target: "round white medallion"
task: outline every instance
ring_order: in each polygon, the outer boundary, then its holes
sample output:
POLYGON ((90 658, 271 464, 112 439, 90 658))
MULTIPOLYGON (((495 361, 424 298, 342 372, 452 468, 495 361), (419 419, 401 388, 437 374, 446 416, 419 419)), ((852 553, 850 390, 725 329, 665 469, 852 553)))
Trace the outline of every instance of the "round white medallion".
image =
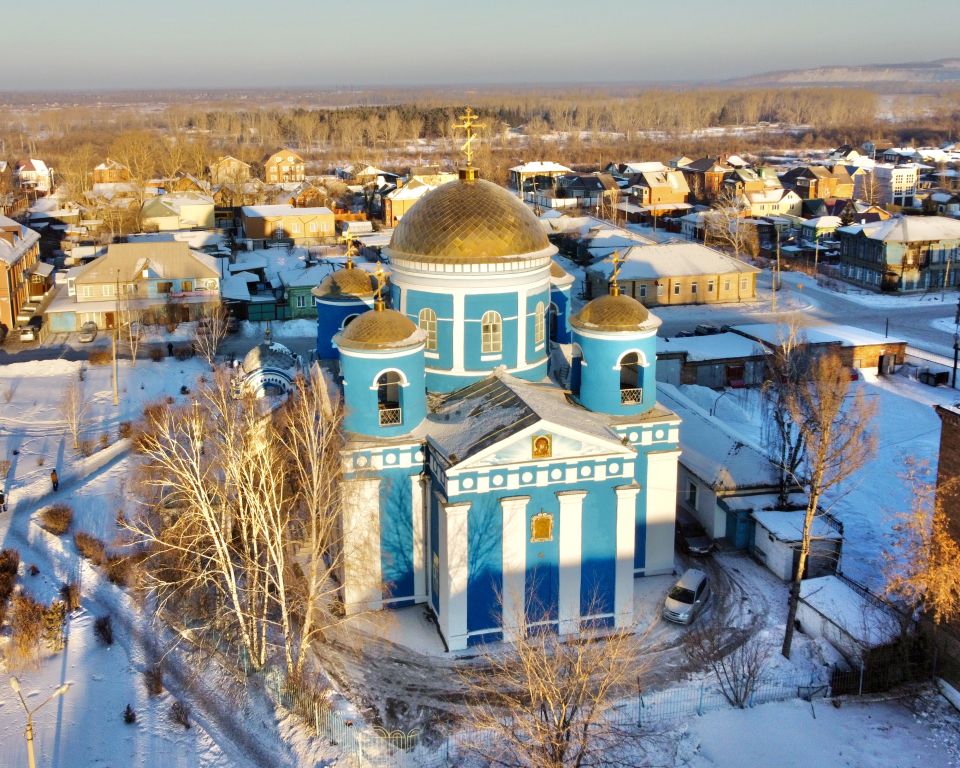
POLYGON ((398 461, 396 455, 391 453, 385 456, 385 462, 390 465, 394 464, 398 461))
POLYGON ((463 479, 462 484, 463 489, 472 489, 474 486, 474 479, 469 477, 463 479))
POLYGON ((583 466, 585 467, 581 467, 580 474, 583 477, 587 477, 591 476, 592 472, 592 468, 588 466, 583 466))
POLYGON ((358 456, 355 460, 355 465, 358 467, 366 467, 368 464, 368 458, 365 456, 358 456))
POLYGON ((636 432, 633 432, 629 433, 629 440, 632 442, 636 442, 639 438, 639 434, 636 432))
POLYGON ((612 464, 609 466, 609 470, 611 474, 619 474, 620 472, 620 465, 618 464, 612 464))
POLYGON ((414 459, 419 462, 424 460, 424 456, 423 452, 418 450, 415 454, 414 459))
POLYGON ((500 475, 497 475, 492 478, 493 485, 498 487, 503 485, 504 481, 504 477, 500 475))
POLYGON ((560 468, 553 468, 550 475, 552 480, 558 480, 562 478, 563 473, 560 468))
POLYGON ((533 478, 533 474, 530 472, 524 472, 521 476, 522 482, 527 483, 532 482, 533 478))

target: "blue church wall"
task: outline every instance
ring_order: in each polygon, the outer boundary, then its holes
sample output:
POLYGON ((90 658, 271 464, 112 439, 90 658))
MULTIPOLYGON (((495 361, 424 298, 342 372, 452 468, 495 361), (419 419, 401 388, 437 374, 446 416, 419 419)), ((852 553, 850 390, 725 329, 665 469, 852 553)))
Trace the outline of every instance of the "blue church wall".
POLYGON ((612 335, 609 340, 583 336, 575 328, 572 340, 579 345, 583 352, 583 359, 580 366, 579 399, 582 405, 592 411, 611 414, 639 414, 653 407, 656 401, 655 373, 656 359, 656 339, 654 335, 638 340, 618 339, 612 335), (624 354, 640 350, 648 365, 640 368, 638 384, 644 390, 641 404, 621 404, 619 363, 624 354))
POLYGON ((559 522, 559 501, 556 495, 556 488, 536 488, 529 492, 530 500, 527 506, 527 516, 525 529, 527 542, 526 554, 525 601, 528 622, 554 621, 558 619, 557 605, 559 596, 559 542, 561 533, 559 522), (533 517, 542 512, 552 514, 554 522, 553 535, 551 541, 533 542, 530 535, 533 517))
POLYGON ((566 344, 570 343, 572 339, 571 330, 569 322, 570 312, 570 287, 561 288, 553 286, 550 292, 550 301, 557 309, 557 313, 554 337, 553 340, 561 344, 566 344))
POLYGON ((414 550, 412 487, 411 478, 419 474, 419 467, 404 469, 380 470, 380 500, 381 573, 384 584, 383 600, 397 600, 411 598, 415 595, 413 554, 414 550))
MULTIPOLYGON (((405 314, 419 327, 419 314, 422 309, 429 308, 435 312, 437 319, 437 350, 429 357, 429 367, 444 370, 450 370, 453 366, 453 297, 448 294, 442 294, 413 290, 408 290, 406 299, 405 314)), ((394 306, 399 307, 399 303, 394 306)))
POLYGON ((545 290, 539 293, 528 295, 526 303, 526 340, 525 363, 529 364, 545 358, 549 332, 548 321, 548 316, 550 301, 549 291, 545 290), (536 307, 538 302, 542 302, 544 307, 544 340, 538 344, 536 340, 536 307), (540 351, 536 350, 539 345, 540 351))
POLYGON ((349 352, 341 356, 341 364, 345 406, 344 427, 349 431, 365 435, 389 437, 407 434, 426 417, 424 358, 422 348, 413 348, 408 355, 402 357, 368 356, 361 357, 349 352), (395 370, 401 372, 408 385, 401 388, 402 423, 395 426, 379 426, 378 392, 374 385, 376 379, 384 370, 395 370))
POLYGON ((491 371, 502 364, 510 368, 518 366, 517 293, 471 295, 465 296, 465 315, 464 332, 465 338, 464 365, 468 370, 491 371), (502 321, 502 349, 500 353, 492 353, 485 356, 482 352, 482 316, 489 311, 494 311, 500 314, 502 321), (495 360, 482 360, 481 357, 495 357, 495 360))
POLYGON ((439 567, 439 504, 436 495, 431 492, 428 499, 429 511, 430 547, 428 570, 428 575, 430 587, 431 602, 435 615, 439 615, 440 608, 439 603, 439 584, 440 580, 439 567))
POLYGON ((468 571, 467 594, 467 631, 473 632, 501 628, 501 607, 497 596, 502 592, 502 511, 497 497, 486 495, 473 497, 468 520, 468 571))
POLYGON ((584 501, 582 528, 581 582, 580 609, 581 615, 614 613, 614 591, 616 568, 616 523, 617 501, 613 483, 591 487, 584 501))
POLYGON ((351 315, 358 315, 368 310, 371 307, 364 302, 359 300, 355 302, 328 302, 318 301, 316 305, 318 326, 316 351, 318 359, 335 359, 339 357, 339 352, 332 340, 333 336, 341 330, 345 319, 351 315))

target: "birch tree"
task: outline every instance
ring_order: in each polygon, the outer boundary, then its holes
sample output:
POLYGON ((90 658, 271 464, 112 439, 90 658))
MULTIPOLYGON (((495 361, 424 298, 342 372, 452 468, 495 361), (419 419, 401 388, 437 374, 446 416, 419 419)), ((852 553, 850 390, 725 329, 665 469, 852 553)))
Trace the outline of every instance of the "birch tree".
POLYGON ((798 472, 798 479, 808 493, 799 553, 789 591, 788 613, 782 650, 783 657, 790 657, 801 584, 810 550, 812 526, 825 494, 837 490, 839 486, 862 470, 875 449, 875 439, 870 429, 870 422, 875 412, 875 403, 866 401, 861 390, 850 396, 850 371, 835 352, 819 356, 811 365, 809 375, 787 399, 788 411, 805 444, 805 455, 798 472))
POLYGON ((58 409, 60 415, 72 439, 72 446, 74 450, 80 450, 80 436, 91 405, 85 398, 81 381, 79 377, 72 380, 63 393, 58 409))
POLYGON ((741 195, 734 191, 724 189, 709 212, 705 214, 704 224, 705 228, 705 244, 712 243, 733 251, 738 260, 756 233, 755 227, 746 223, 745 218, 748 208, 741 195))
POLYGON ((197 323, 194 341, 197 350, 213 369, 216 354, 220 345, 228 333, 229 323, 229 314, 224 306, 218 304, 209 306, 205 309, 197 323))

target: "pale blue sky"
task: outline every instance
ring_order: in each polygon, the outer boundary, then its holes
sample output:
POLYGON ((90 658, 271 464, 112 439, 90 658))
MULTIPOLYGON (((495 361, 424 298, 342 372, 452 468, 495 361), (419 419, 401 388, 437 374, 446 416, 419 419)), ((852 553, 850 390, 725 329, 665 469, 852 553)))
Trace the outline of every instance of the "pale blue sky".
POLYGON ((338 0, 160 0, 95 0, 86 4, 73 0, 5 0, 0 48, 0 90, 207 87, 426 85, 432 84, 657 81, 724 78, 782 69, 823 65, 921 61, 960 55, 954 23, 955 0, 872 0, 813 0, 786 3, 763 0, 683 0, 665 3, 642 0, 473 0, 338 0), (921 18, 923 33, 907 31, 921 18))

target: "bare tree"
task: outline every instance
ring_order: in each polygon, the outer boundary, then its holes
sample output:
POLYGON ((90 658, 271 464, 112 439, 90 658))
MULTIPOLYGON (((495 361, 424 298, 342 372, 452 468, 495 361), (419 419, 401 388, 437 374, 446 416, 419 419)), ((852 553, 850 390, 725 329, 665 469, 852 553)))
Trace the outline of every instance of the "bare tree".
POLYGON ((848 398, 851 383, 850 372, 837 353, 828 353, 819 357, 812 363, 808 377, 787 400, 788 411, 805 444, 805 455, 797 477, 807 491, 808 497, 799 552, 790 588, 788 610, 782 653, 786 658, 790 657, 801 584, 810 551, 812 526, 824 495, 860 472, 874 451, 875 439, 870 429, 870 422, 875 412, 875 403, 865 401, 862 390, 848 398))
POLYGON ((894 526, 893 547, 886 555, 887 594, 901 599, 912 609, 929 615, 936 626, 960 618, 960 545, 951 534, 946 504, 960 489, 960 479, 955 478, 942 485, 938 491, 928 477, 928 468, 912 464, 906 473, 905 482, 912 492, 911 509, 899 515, 894 526))
POLYGON ((220 345, 228 333, 229 323, 229 313, 222 304, 206 305, 197 323, 194 341, 197 350, 213 368, 216 354, 220 345))
POLYGON ((778 504, 782 507, 787 506, 790 489, 797 487, 797 474, 804 457, 804 436, 791 417, 788 404, 796 395, 808 375, 811 360, 807 343, 796 322, 796 318, 792 317, 782 325, 778 341, 767 361, 767 376, 761 387, 761 397, 765 408, 764 439, 770 460, 778 477, 778 504))
POLYGON ((739 259, 742 253, 748 248, 751 237, 755 236, 755 227, 745 222, 745 218, 748 208, 741 194, 725 188, 714 203, 712 209, 705 214, 704 222, 705 230, 705 244, 712 243, 733 251, 735 257, 739 259))
POLYGON ((143 330, 143 310, 134 305, 134 299, 131 295, 132 284, 120 284, 118 295, 118 333, 120 340, 126 344, 131 354, 131 365, 135 367, 143 330))
POLYGON ((694 662, 712 670, 724 696, 731 705, 740 708, 748 706, 753 693, 761 682, 772 652, 771 647, 764 637, 751 628, 740 629, 728 627, 725 618, 728 614, 724 601, 718 595, 714 604, 706 615, 690 629, 684 639, 688 655, 694 662))
POLYGON ((75 451, 80 449, 80 435, 90 408, 90 403, 85 399, 81 381, 79 377, 72 380, 64 391, 58 407, 59 412, 72 438, 72 446, 75 451))
POLYGON ((469 748, 489 765, 540 768, 560 768, 564 766, 609 765, 629 765, 630 755, 618 756, 627 741, 639 739, 637 729, 617 726, 609 711, 617 698, 636 691, 636 684, 650 672, 649 654, 640 653, 651 630, 638 636, 633 627, 618 629, 602 636, 563 637, 539 627, 524 614, 514 617, 515 642, 483 654, 480 669, 466 669, 461 673, 468 691, 468 717, 480 735, 469 748))

